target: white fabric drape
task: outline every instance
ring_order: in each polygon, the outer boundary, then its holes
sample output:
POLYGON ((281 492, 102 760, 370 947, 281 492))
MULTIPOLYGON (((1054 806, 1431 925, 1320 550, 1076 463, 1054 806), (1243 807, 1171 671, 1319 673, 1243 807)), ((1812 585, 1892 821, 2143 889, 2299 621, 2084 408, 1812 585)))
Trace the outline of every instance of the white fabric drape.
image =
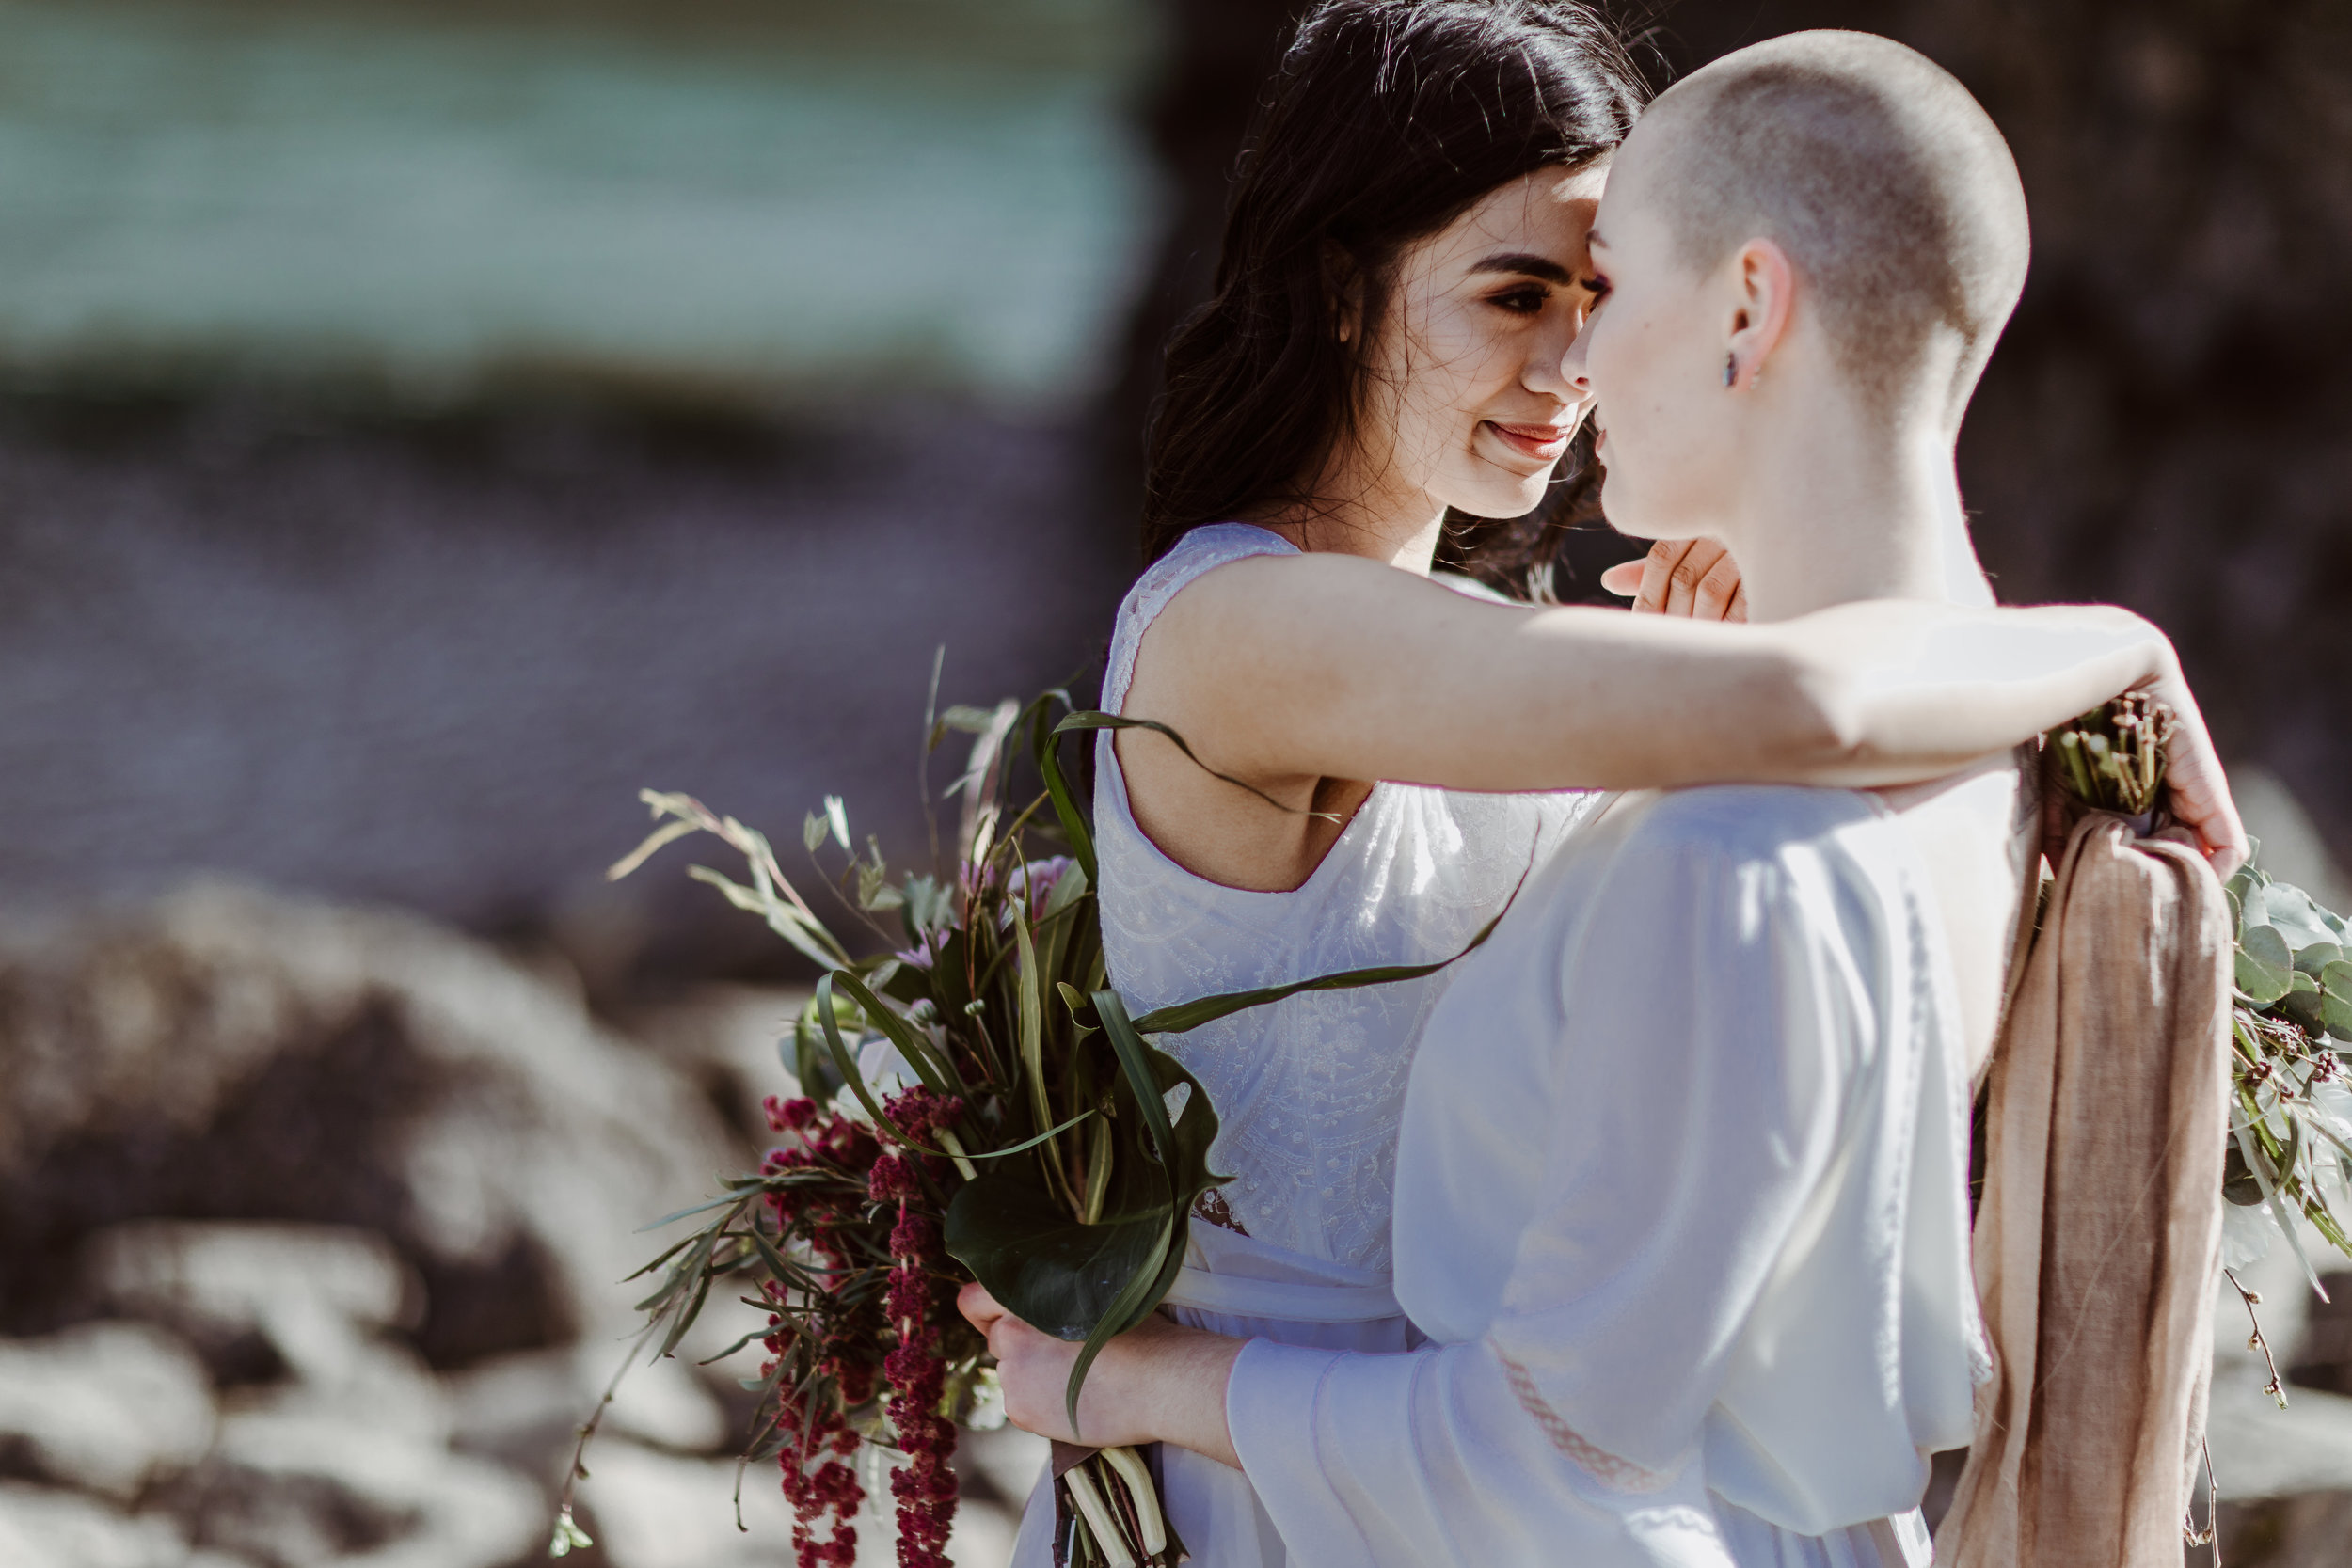
POLYGON ((1900 825, 1873 798, 1842 791, 1727 787, 1628 799, 1581 832, 1526 891, 1492 943, 1464 964, 1430 1020, 1413 1071, 1400 1150, 1395 1246, 1399 1302, 1436 1343, 1410 1354, 1363 1355, 1253 1342, 1235 1364, 1228 1414, 1245 1468, 1298 1564, 1812 1565, 1925 1560, 1916 1514, 1929 1452, 1969 1440, 1974 1383, 1988 1370, 1967 1269, 1966 1091, 1959 1027, 1929 888, 1900 825))

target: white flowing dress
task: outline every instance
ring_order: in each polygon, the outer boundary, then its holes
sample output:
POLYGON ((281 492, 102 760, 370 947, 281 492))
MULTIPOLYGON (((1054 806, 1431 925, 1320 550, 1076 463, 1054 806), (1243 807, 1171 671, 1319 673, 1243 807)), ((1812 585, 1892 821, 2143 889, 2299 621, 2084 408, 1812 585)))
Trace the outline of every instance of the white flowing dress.
MULTIPOLYGON (((1419 1342, 1390 1287, 1390 1241, 1397 1139, 1412 1053, 1423 1021, 1453 971, 1422 980, 1295 997, 1157 1041, 1200 1079, 1221 1120, 1212 1167, 1235 1179, 1218 1191, 1246 1235, 1196 1219, 1186 1262, 1168 1301, 1179 1321, 1232 1336, 1337 1350, 1398 1353, 1419 1342)), ((1597 798, 1587 794, 1487 795, 1377 782, 1312 874, 1294 891, 1242 891, 1200 879, 1163 855, 1134 820, 1111 733, 1099 736, 1094 809, 1104 939, 1109 975, 1134 1010, 1360 967, 1434 961, 1459 951, 1597 798)), ((1285 1544, 1241 1471, 1168 1446, 1160 1458, 1168 1513, 1199 1568, 1281 1568, 1285 1544)), ((1213 568, 1252 556, 1297 553, 1274 532, 1236 522, 1194 529, 1137 580, 1117 617, 1102 700, 1106 711, 1121 712, 1143 631, 1182 589, 1213 568)), ((1028 1503, 1013 1558, 1016 1568, 1044 1568, 1051 1562, 1052 1489, 1041 1482, 1028 1503)))
POLYGON ((1360 1354, 1254 1340, 1236 1360, 1226 1402, 1234 1446, 1298 1568, 1532 1567, 1824 1568, 1926 1563, 1929 1544, 1916 1513, 1931 1452, 1969 1441, 1974 1386, 1991 1371, 1969 1275, 1965 1054, 1936 904, 1905 827, 1875 798, 1845 791, 1738 786, 1628 797, 1581 831, 1529 885, 1489 945, 1459 966, 1425 1028, 1406 1101, 1395 1220, 1397 1297, 1430 1343, 1405 1354, 1360 1354))

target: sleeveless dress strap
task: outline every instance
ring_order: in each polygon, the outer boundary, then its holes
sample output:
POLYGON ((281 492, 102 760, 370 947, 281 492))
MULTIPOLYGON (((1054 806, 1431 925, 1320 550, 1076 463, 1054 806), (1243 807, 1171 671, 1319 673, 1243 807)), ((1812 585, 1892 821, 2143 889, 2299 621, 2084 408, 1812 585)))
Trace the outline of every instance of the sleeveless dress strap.
POLYGON ((1102 706, 1107 712, 1120 713, 1133 678, 1141 635, 1171 599, 1191 582, 1216 567, 1253 556, 1299 554, 1297 547, 1268 530, 1248 523, 1229 522, 1196 527, 1143 573, 1122 604, 1117 619, 1102 694, 1102 706))

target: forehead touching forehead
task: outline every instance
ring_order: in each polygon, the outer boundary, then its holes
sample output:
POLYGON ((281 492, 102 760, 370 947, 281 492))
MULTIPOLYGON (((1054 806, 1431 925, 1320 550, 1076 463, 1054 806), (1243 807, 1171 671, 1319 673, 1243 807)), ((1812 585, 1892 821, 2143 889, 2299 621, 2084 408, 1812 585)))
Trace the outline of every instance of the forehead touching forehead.
POLYGON ((1923 372, 1950 376, 1951 411, 1963 404, 2023 286, 2029 248, 2025 199, 2008 147, 1986 113, 1953 77, 1915 51, 1874 35, 1820 30, 1775 39, 1721 58, 1675 86, 1644 116, 1619 159, 1612 193, 1665 223, 1685 263, 1706 274, 1752 238, 1771 238, 1786 250, 1821 313, 1842 364, 1870 393, 1899 396, 1923 372), (1957 357, 1930 353, 1939 340, 1958 348, 1957 357))

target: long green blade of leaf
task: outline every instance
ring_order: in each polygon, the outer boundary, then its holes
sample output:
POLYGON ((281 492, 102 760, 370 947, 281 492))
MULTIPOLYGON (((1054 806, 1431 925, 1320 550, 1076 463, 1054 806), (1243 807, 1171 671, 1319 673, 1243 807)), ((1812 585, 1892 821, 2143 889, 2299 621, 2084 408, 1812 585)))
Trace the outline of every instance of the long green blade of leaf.
MULTIPOLYGON (((1017 978, 1018 1043, 1036 1123, 1041 1128, 1051 1128, 1053 1120, 1042 1057, 1043 1003, 1036 952, 1025 913, 1016 907, 1011 915, 1018 957, 1017 978)), ((1070 1194, 1057 1140, 1049 1136, 1041 1162, 1051 1184, 1074 1205, 1074 1196, 1070 1194)))
POLYGON ((1145 1034, 1183 1033, 1236 1012, 1283 1000, 1290 996, 1311 991, 1357 989, 1419 978, 1438 973, 1457 962, 1485 944, 1511 909, 1529 874, 1523 871, 1518 883, 1497 914, 1477 931, 1464 947, 1447 958, 1425 964, 1380 966, 1331 974, 1279 986, 1208 996, 1156 1009, 1133 1022, 1135 1029, 1145 1034))
POLYGON ((1153 1152, 1165 1170, 1173 1163, 1173 1132, 1160 1087, 1150 1069, 1137 1027, 1128 1017, 1122 1001, 1114 990, 1104 989, 1092 996, 1096 1011, 1132 1088, 1153 1146, 1153 1152))
POLYGON ((845 971, 836 971, 832 977, 858 1006, 866 1019, 889 1039, 923 1081, 934 1092, 962 1097, 966 1091, 960 1078, 929 1039, 883 1003, 860 978, 845 971))
POLYGON ((832 993, 835 980, 842 976, 835 971, 819 978, 815 994, 817 1013, 823 1037, 837 1069, 848 1085, 878 1127, 885 1128, 901 1143, 909 1142, 902 1131, 883 1111, 869 1089, 840 1032, 832 993))
POLYGON ((1056 728, 1055 734, 1088 731, 1141 729, 1163 736, 1172 741, 1188 760, 1214 777, 1240 788, 1287 815, 1305 816, 1337 823, 1343 820, 1337 814, 1291 806, 1243 780, 1218 770, 1202 762, 1183 736, 1170 726, 1156 721, 1128 718, 1094 710, 1077 710, 1065 717, 1056 728))
POLYGON ((1097 861, 1092 834, 1085 814, 1081 811, 1060 766, 1058 742, 1063 729, 1047 727, 1047 701, 1057 695, 1067 704, 1066 694, 1050 693, 1039 700, 1033 733, 1033 750, 1057 817, 1071 847, 1072 854, 1091 887, 1097 880, 1097 861))
POLYGON ((1145 1265, 1138 1268, 1085 1340, 1066 1385, 1066 1410, 1073 1433, 1083 1441, 1078 1414, 1078 1401, 1085 1379, 1094 1361, 1110 1339, 1136 1324, 1156 1302, 1155 1289, 1159 1284, 1163 1264, 1179 1229, 1176 1220, 1164 1222, 1145 1265))
POLYGON ((965 1157, 976 1162, 1001 1158, 1028 1151, 1053 1138, 1095 1117, 1099 1113, 1089 1107, 1056 1126, 1023 1142, 1004 1148, 977 1152, 967 1151, 965 1157))

